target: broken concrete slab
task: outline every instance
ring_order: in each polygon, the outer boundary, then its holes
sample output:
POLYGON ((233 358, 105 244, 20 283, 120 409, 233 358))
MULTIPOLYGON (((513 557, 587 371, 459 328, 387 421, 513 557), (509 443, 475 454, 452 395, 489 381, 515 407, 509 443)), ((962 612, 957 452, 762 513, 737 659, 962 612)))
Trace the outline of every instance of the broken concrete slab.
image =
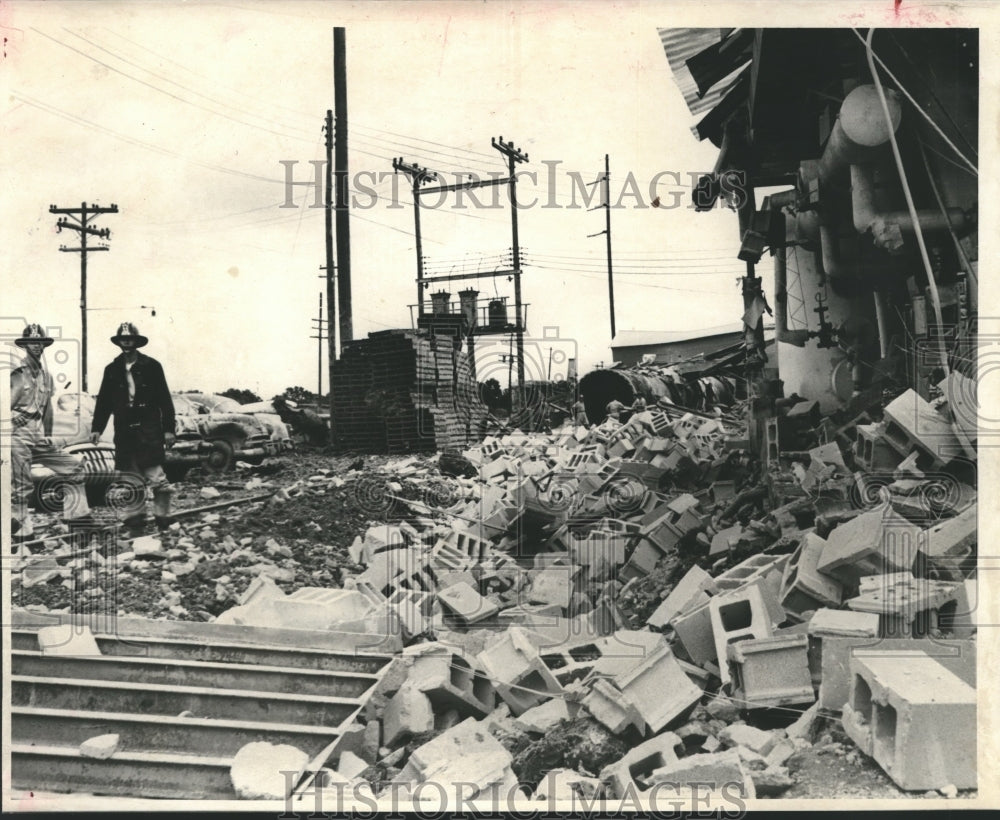
POLYGON ((252 742, 242 747, 233 758, 230 770, 231 783, 238 797, 246 799, 286 800, 310 760, 308 754, 290 745, 284 744, 276 745, 265 742, 252 742))
POLYGON ((695 794, 712 797, 734 797, 733 786, 737 786, 742 799, 751 799, 755 797, 754 785, 736 750, 731 749, 723 752, 700 754, 685 757, 653 771, 646 780, 647 785, 654 786, 661 783, 676 787, 677 794, 682 797, 695 794))
POLYGON ((915 449, 920 453, 916 464, 923 470, 943 466, 956 457, 964 455, 964 450, 949 421, 911 388, 884 407, 885 429, 883 439, 902 455, 907 456, 915 449))
POLYGON ((645 731, 645 723, 635 704, 607 679, 599 678, 593 682, 590 690, 582 700, 582 704, 592 716, 613 734, 619 734, 631 726, 641 731, 645 731))
POLYGON ((857 654, 851 661, 852 680, 850 698, 843 711, 843 724, 846 732, 864 753, 874 758, 899 787, 908 791, 936 789, 951 783, 960 788, 977 788, 976 721, 977 705, 976 690, 928 656, 891 653, 876 649, 857 654))
POLYGON ((37 639, 39 647, 43 655, 78 656, 93 656, 102 654, 89 626, 69 623, 52 626, 43 627, 37 631, 37 639))
POLYGON ((880 614, 880 636, 885 637, 918 637, 937 629, 938 611, 946 605, 955 605, 960 584, 915 578, 906 575, 891 578, 887 576, 875 581, 872 587, 846 602, 851 610, 880 614))
POLYGON ((414 685, 406 682, 390 700, 386 706, 382 719, 383 731, 383 743, 390 747, 394 746, 397 742, 433 729, 435 715, 430 699, 414 685))
POLYGON ((97 736, 89 738, 81 743, 79 747, 80 756, 103 760, 110 758, 118 751, 120 743, 120 735, 112 733, 97 736))
POLYGON ((547 732, 555 725, 561 721, 570 719, 571 715, 566 701, 561 698, 553 698, 553 699, 527 710, 514 720, 515 726, 522 730, 543 734, 547 732))
POLYGON ((889 508, 875 508, 839 525, 829 534, 816 566, 819 572, 833 577, 849 588, 855 586, 861 576, 913 570, 921 530, 889 508))
POLYGON ((510 765, 512 761, 511 755, 489 732, 483 724, 469 718, 421 746, 412 752, 406 768, 412 772, 416 782, 434 781, 440 783, 456 783, 471 784, 474 792, 470 797, 474 797, 494 784, 507 784, 511 778, 510 765))

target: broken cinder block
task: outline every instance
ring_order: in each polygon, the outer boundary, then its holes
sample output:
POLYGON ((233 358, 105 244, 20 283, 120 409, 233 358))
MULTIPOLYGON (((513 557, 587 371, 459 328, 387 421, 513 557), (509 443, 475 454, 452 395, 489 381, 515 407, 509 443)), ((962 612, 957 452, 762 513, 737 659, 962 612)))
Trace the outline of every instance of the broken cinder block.
POLYGON ((809 670, 807 657, 808 639, 806 635, 784 635, 743 641, 728 645, 728 659, 734 696, 749 708, 760 708, 811 703, 816 699, 809 670))

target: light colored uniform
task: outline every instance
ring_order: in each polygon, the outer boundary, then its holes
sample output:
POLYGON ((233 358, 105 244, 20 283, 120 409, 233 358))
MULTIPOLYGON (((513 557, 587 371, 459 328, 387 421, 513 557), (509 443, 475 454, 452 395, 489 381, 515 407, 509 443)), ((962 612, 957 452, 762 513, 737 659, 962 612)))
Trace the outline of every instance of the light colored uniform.
POLYGON ((19 535, 26 536, 34 532, 28 509, 28 502, 32 494, 31 463, 50 468, 60 479, 60 492, 63 518, 71 519, 86 515, 90 512, 82 482, 84 477, 82 460, 45 441, 52 431, 52 415, 51 400, 54 390, 52 377, 42 363, 27 356, 19 367, 11 371, 11 414, 12 516, 20 525, 19 535))

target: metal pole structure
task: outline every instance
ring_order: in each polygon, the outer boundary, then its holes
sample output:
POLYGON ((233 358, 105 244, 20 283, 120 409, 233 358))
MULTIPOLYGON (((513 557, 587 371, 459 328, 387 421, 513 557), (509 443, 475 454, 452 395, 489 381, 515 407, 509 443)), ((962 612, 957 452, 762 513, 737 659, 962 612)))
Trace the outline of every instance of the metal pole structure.
POLYGON ((333 30, 335 113, 335 167, 338 300, 341 345, 353 339, 351 277, 349 193, 348 188, 348 119, 345 28, 336 26, 333 30))
POLYGON ((88 234, 107 240, 111 235, 108 229, 102 230, 89 226, 89 222, 97 215, 112 213, 118 213, 117 205, 113 204, 109 207, 105 208, 94 205, 89 206, 84 201, 78 209, 58 208, 54 205, 50 206, 50 213, 71 216, 77 222, 71 222, 64 218, 57 220, 57 228, 61 232, 62 228, 67 228, 80 232, 81 244, 79 248, 60 246, 59 250, 63 252, 76 252, 81 254, 81 296, 80 300, 81 314, 81 383, 83 392, 88 392, 88 338, 87 315, 87 256, 89 252, 108 251, 107 245, 88 247, 87 240, 88 234))
POLYGON ((614 340, 616 333, 612 261, 611 234, 610 201, 610 184, 609 155, 605 155, 605 199, 606 221, 606 240, 609 298, 611 337, 614 340))
POLYGON ((312 321, 315 323, 316 334, 310 338, 317 338, 318 355, 317 362, 317 376, 318 382, 317 393, 317 397, 322 397, 322 346, 323 340, 327 339, 327 333, 324 325, 328 325, 328 321, 323 317, 323 295, 320 291, 319 298, 319 310, 317 318, 312 321))

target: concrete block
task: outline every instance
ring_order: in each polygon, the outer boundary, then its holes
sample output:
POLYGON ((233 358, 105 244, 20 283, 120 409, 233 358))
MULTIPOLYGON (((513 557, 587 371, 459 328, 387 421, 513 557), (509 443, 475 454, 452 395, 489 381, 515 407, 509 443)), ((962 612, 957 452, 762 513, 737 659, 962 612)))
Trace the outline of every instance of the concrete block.
MULTIPOLYGON (((853 637, 871 640, 878 636, 880 617, 875 613, 855 612, 848 610, 823 609, 816 610, 807 625, 807 633, 809 640, 809 649, 808 654, 810 674, 814 684, 819 686, 822 679, 823 664, 822 660, 824 640, 833 637, 853 637)), ((824 708, 830 708, 824 700, 821 686, 820 691, 820 701, 824 708)), ((839 711, 842 701, 834 708, 839 711)))
MULTIPOLYGON (((645 781, 651 786, 661 783, 677 785, 677 795, 684 796, 698 795, 716 799, 727 797, 731 800, 737 790, 732 784, 738 784, 738 791, 743 799, 753 799, 755 795, 754 785, 743 765, 738 753, 734 748, 723 752, 691 755, 653 771, 645 781)), ((672 789, 668 792, 666 787, 660 787, 657 793, 659 798, 675 795, 672 789)))
POLYGON ((119 748, 120 738, 119 734, 105 734, 89 738, 81 743, 79 747, 80 756, 103 760, 112 757, 119 748))
POLYGON ((686 674, 677 662, 668 646, 663 644, 631 670, 614 678, 614 683, 635 707, 650 732, 657 733, 672 723, 682 718, 702 698, 703 692, 686 674))
POLYGON ((230 770, 231 783, 238 797, 242 799, 258 799, 283 800, 287 798, 291 788, 297 782, 298 776, 286 776, 285 772, 303 772, 310 759, 307 753, 287 744, 276 745, 261 741, 245 744, 233 758, 230 770))
POLYGON ((969 638, 977 633, 980 620, 981 603, 980 598, 981 592, 977 576, 963 581, 955 590, 955 603, 942 606, 938 614, 938 625, 941 630, 957 638, 969 638))
POLYGON ((467 624, 477 623, 496 614, 499 609, 497 605, 482 596, 469 584, 465 582, 460 582, 437 592, 438 600, 446 607, 457 615, 467 624))
POLYGON ((839 581, 820 572, 817 568, 819 560, 825 549, 827 542, 813 532, 805 533, 800 545, 787 562, 782 576, 780 600, 782 608, 789 617, 800 620, 809 612, 829 606, 839 606, 842 600, 843 588, 839 581))
POLYGON ((515 725, 522 730, 544 734, 560 722, 571 719, 566 700, 562 698, 553 698, 553 699, 527 710, 514 720, 515 725))
POLYGON ((873 650, 855 656, 851 663, 852 680, 850 698, 843 711, 843 724, 846 732, 863 752, 874 758, 900 788, 910 791, 937 789, 952 783, 960 789, 977 788, 976 719, 977 709, 976 690, 928 656, 903 656, 873 650))
POLYGON ((741 746, 761 756, 767 756, 772 750, 776 744, 778 739, 775 734, 743 723, 734 723, 723 729, 719 734, 719 738, 726 746, 731 747, 741 746))
POLYGON ((511 755, 489 732, 485 726, 471 718, 447 730, 413 751, 407 765, 417 783, 431 781, 442 784, 455 783, 471 784, 473 792, 469 797, 474 797, 495 784, 505 784, 510 778, 511 755))
POLYGON ((699 605, 707 602, 709 594, 714 594, 717 590, 716 582, 706 571, 695 565, 689 570, 673 588, 660 605, 647 620, 648 625, 658 628, 665 626, 675 617, 699 605))
POLYGON ((687 654, 694 663, 700 666, 704 666, 709 663, 717 663, 717 654, 713 629, 709 600, 703 604, 688 610, 670 620, 670 624, 687 654))
POLYGON ((564 609, 568 608, 573 592, 573 579, 576 574, 576 567, 554 567, 550 569, 531 571, 531 585, 527 595, 528 601, 532 603, 551 604, 564 609))
POLYGON ((946 519, 923 531, 922 537, 918 539, 920 558, 927 564, 932 566, 938 563, 947 563, 967 556, 976 542, 978 535, 978 505, 974 503, 954 517, 946 519))
POLYGON ((734 697, 748 707, 757 708, 809 703, 816 699, 809 670, 807 657, 808 639, 804 634, 742 641, 728 646, 728 657, 734 697))
POLYGON ((405 683, 387 704, 382 718, 383 732, 383 743, 389 747, 413 735, 432 730, 434 726, 434 711, 429 698, 415 686, 405 683))
POLYGON ((970 686, 976 687, 976 649, 974 641, 933 638, 874 638, 866 636, 841 636, 827 635, 822 640, 821 672, 822 676, 818 703, 823 709, 834 712, 840 712, 849 699, 851 680, 851 659, 857 654, 868 652, 882 652, 899 654, 924 655, 931 657, 970 686))
POLYGON ((596 720, 606 727, 612 734, 617 734, 632 726, 643 732, 646 726, 636 706, 618 689, 606 679, 598 677, 581 703, 596 720))
POLYGON ((89 627, 85 625, 63 624, 53 626, 43 627, 37 631, 38 646, 43 655, 78 656, 89 656, 102 654, 89 627))
POLYGON ((772 632, 769 615, 760 591, 755 585, 745 590, 736 590, 727 594, 713 597, 708 603, 715 648, 715 661, 719 666, 721 679, 724 685, 730 681, 727 659, 727 644, 752 638, 768 638, 772 632))
POLYGON ((835 578, 849 588, 855 585, 860 577, 898 571, 911 571, 916 559, 921 530, 890 509, 878 508, 862 514, 836 527, 829 535, 817 564, 818 571, 835 578))
POLYGON ((963 454, 963 449, 948 420, 911 388, 884 407, 885 430, 883 439, 902 455, 907 457, 914 448, 918 451, 917 467, 922 470, 942 466, 955 457, 963 454))
POLYGON ((738 524, 720 531, 712 538, 709 554, 709 558, 718 558, 728 553, 739 538, 743 529, 741 525, 738 524))
POLYGON ((526 631, 518 627, 511 627, 494 643, 478 654, 478 660, 500 696, 509 706, 512 714, 516 716, 556 695, 562 695, 562 687, 542 661, 536 647, 530 640, 526 631))
POLYGON ((960 585, 953 582, 942 582, 908 576, 891 578, 884 576, 880 583, 846 602, 849 608, 855 611, 877 613, 880 617, 880 636, 885 637, 917 637, 931 633, 937 629, 939 610, 945 606, 955 607, 960 585))
POLYGON ((426 695, 437 712, 455 708, 462 717, 474 716, 482 717, 492 711, 495 705, 495 692, 492 684, 480 668, 472 663, 463 654, 441 644, 417 644, 412 648, 415 652, 405 651, 404 656, 415 655, 407 683, 426 695))
POLYGON ((619 572, 619 578, 626 581, 645 577, 653 571, 662 554, 659 549, 645 540, 641 540, 636 546, 632 554, 619 572))
POLYGON ((861 425, 856 426, 857 435, 852 449, 856 462, 867 472, 889 472, 895 469, 902 460, 903 456, 884 439, 884 423, 861 425))
POLYGON ((781 603, 781 591, 783 574, 790 557, 786 555, 771 556, 762 554, 758 554, 749 557, 742 562, 717 576, 715 582, 720 594, 735 589, 754 584, 758 585, 771 617, 772 626, 779 626, 787 617, 781 603))
POLYGON ((684 750, 684 743, 674 732, 665 732, 635 746, 620 760, 605 767, 600 773, 600 780, 605 786, 607 797, 611 799, 623 799, 628 794, 645 790, 646 786, 637 781, 645 779, 654 771, 677 761, 684 750))

